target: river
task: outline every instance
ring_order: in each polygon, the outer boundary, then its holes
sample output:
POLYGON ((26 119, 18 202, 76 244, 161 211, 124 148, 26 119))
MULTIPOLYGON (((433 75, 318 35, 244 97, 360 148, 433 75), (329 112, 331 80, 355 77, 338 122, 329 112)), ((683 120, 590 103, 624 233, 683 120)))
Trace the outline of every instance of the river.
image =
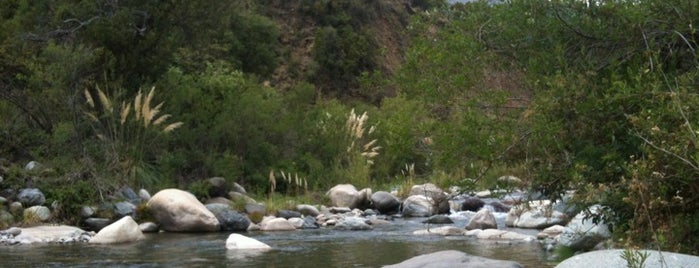
MULTIPOLYGON (((0 247, 0 266, 5 267, 205 267, 376 267, 389 264, 394 264, 418 255, 449 249, 459 250, 474 255, 490 258, 516 261, 527 267, 552 267, 557 263, 548 261, 551 254, 545 251, 537 242, 513 243, 478 240, 472 237, 458 236, 413 236, 412 231, 426 228, 419 217, 410 219, 398 219, 389 225, 376 226, 371 231, 341 231, 329 229, 302 230, 289 232, 249 232, 243 234, 269 244, 274 249, 266 252, 254 251, 237 251, 225 249, 225 241, 230 233, 169 233, 147 234, 145 240, 134 243, 115 245, 74 244, 70 245, 24 245, 0 247)), ((536 230, 517 230, 523 232, 536 233, 536 230)))

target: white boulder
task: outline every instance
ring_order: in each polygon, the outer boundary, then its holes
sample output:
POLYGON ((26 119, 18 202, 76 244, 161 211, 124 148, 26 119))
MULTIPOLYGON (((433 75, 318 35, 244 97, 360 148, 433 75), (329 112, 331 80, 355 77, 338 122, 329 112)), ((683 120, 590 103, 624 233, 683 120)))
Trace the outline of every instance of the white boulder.
POLYGON ((124 243, 137 241, 145 238, 138 224, 130 216, 126 216, 102 229, 88 242, 94 244, 105 244, 124 243))
POLYGON ((206 208, 195 196, 188 192, 176 189, 165 189, 157 193, 149 200, 147 204, 154 217, 158 222, 162 230, 174 232, 208 232, 219 231, 220 227, 219 222, 213 213, 206 208))

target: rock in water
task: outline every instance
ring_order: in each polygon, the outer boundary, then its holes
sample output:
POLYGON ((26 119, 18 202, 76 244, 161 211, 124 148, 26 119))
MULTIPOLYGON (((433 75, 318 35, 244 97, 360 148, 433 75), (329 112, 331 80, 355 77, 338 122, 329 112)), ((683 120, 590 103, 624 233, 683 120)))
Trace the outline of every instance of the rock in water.
MULTIPOLYGON (((628 262, 621 257, 624 250, 618 249, 614 250, 599 250, 576 255, 565 260, 557 265, 556 268, 581 268, 604 267, 628 267, 628 262)), ((661 252, 650 250, 641 250, 639 254, 648 254, 648 258, 644 261, 645 267, 699 267, 699 257, 690 255, 661 251, 661 252)))
POLYGON ((226 241, 226 249, 230 250, 249 249, 270 249, 272 248, 268 245, 255 239, 238 234, 234 234, 236 233, 230 235, 226 241))
POLYGON ((145 238, 138 224, 129 216, 125 216, 119 220, 105 227, 96 234, 89 242, 95 244, 108 244, 132 242, 144 239, 145 238))
MULTIPOLYGON (((612 236, 611 233, 605 223, 601 222, 596 224, 592 222, 592 219, 585 219, 587 215, 584 211, 579 213, 568 223, 559 237, 561 245, 569 247, 575 250, 588 250, 593 248, 598 243, 612 236)), ((598 204, 589 208, 591 213, 600 213, 602 208, 598 204)))
POLYGON ((474 268, 519 268, 523 266, 516 262, 490 259, 466 254, 466 253, 454 250, 447 250, 428 254, 417 256, 397 264, 384 266, 384 268, 424 268, 422 267, 439 268, 465 267, 474 268))
POLYGON ((428 217, 433 215, 434 211, 433 200, 425 196, 421 195, 414 195, 408 197, 403 203, 403 208, 402 215, 408 217, 428 217))
POLYGON ((379 212, 383 214, 387 214, 398 211, 400 207, 400 201, 393 195, 387 192, 383 191, 380 191, 373 193, 371 197, 371 201, 373 205, 379 212))
POLYGON ((482 209, 474 215, 466 226, 465 228, 468 230, 479 229, 497 229, 497 224, 494 216, 490 210, 486 209, 482 209))
POLYGON ((211 232, 220 230, 219 222, 213 213, 206 208, 195 196, 188 192, 176 189, 165 189, 157 193, 149 200, 148 205, 153 216, 158 222, 162 230, 174 232, 211 232))

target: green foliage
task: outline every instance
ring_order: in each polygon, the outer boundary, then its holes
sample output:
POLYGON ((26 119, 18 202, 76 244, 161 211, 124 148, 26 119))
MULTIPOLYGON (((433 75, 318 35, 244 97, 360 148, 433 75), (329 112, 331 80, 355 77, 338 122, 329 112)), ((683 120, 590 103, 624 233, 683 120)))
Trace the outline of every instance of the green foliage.
POLYGON ((647 252, 641 252, 641 251, 625 249, 622 253, 620 257, 626 261, 627 263, 627 268, 641 268, 645 267, 645 262, 649 256, 651 254, 647 252))

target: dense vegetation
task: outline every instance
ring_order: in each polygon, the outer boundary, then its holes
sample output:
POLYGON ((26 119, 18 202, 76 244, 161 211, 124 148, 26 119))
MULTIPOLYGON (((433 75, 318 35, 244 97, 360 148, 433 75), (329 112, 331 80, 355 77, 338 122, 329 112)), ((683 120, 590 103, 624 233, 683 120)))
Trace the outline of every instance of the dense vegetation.
POLYGON ((697 51, 699 2, 684 0, 612 1, 507 1, 501 4, 474 3, 449 5, 436 1, 395 1, 313 0, 291 1, 50 1, 0 0, 0 147, 2 188, 41 187, 50 199, 68 205, 64 217, 71 217, 70 206, 97 201, 123 185, 153 189, 176 186, 196 191, 207 177, 220 176, 243 185, 259 195, 278 193, 292 195, 324 190, 338 182, 385 188, 423 181, 466 187, 495 187, 498 175, 513 174, 525 179, 526 186, 553 197, 573 188, 579 203, 608 205, 610 212, 600 217, 613 221, 616 233, 629 244, 698 254, 699 210, 696 194, 699 190, 699 117, 699 64, 697 51), (46 166, 39 171, 25 171, 23 165, 33 159, 46 166), (288 178, 272 184, 270 178, 288 178))

